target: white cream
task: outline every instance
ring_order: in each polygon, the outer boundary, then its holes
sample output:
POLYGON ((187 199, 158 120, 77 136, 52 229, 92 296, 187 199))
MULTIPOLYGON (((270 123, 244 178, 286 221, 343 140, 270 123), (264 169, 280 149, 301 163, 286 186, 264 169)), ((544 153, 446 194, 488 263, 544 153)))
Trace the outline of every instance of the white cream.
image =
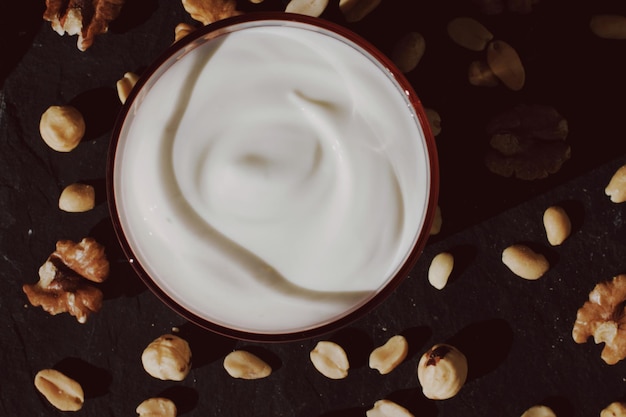
POLYGON ((316 327, 354 310, 376 294, 394 275, 413 247, 424 220, 430 188, 430 171, 424 136, 406 97, 395 82, 362 51, 312 27, 278 22, 269 26, 252 25, 191 50, 182 57, 133 103, 118 146, 114 173, 116 202, 124 231, 137 259, 163 291, 191 312, 224 326, 257 333, 286 333, 316 327))

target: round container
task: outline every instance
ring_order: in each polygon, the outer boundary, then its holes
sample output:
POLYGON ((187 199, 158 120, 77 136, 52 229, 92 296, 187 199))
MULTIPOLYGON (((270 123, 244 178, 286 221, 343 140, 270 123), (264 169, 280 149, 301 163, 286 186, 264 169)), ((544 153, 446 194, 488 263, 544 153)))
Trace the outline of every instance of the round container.
POLYGON ((318 336, 346 325, 381 303, 411 271, 429 236, 437 202, 438 170, 435 144, 422 105, 408 81, 384 54, 348 29, 321 19, 286 13, 253 13, 230 18, 203 27, 173 45, 143 73, 124 105, 112 135, 107 172, 108 199, 114 227, 124 251, 138 275, 157 296, 186 319, 214 332, 240 339, 260 341, 287 341, 318 336))

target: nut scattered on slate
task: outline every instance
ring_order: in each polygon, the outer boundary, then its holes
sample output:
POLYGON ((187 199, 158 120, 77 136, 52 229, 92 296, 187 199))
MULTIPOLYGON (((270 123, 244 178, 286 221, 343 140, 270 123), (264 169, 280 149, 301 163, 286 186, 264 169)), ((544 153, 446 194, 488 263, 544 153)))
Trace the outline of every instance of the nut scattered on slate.
POLYGON ((187 341, 177 336, 170 334, 165 334, 152 341, 144 350, 141 357, 142 363, 144 368, 147 373, 155 378, 163 380, 183 381, 188 374, 191 368, 191 361, 192 355, 191 350, 187 341))
POLYGON ((550 206, 544 211, 543 222, 547 238, 549 242, 552 246, 557 246, 562 244, 569 236, 571 232, 571 221, 566 211, 561 206, 550 206))
POLYGON ((468 79, 471 85, 482 87, 493 87, 498 86, 500 82, 491 69, 488 65, 486 61, 480 60, 476 60, 471 62, 468 68, 468 79))
POLYGON ((568 121, 551 106, 543 105, 518 105, 497 115, 487 124, 486 131, 490 138, 490 148, 485 157, 485 164, 490 171, 498 175, 526 180, 532 180, 544 178, 559 171, 565 161, 570 158, 570 147, 565 140, 568 134, 568 121))
POLYGON ((347 22, 355 22, 359 21, 363 19, 370 13, 380 4, 382 0, 339 0, 339 7, 347 22))
POLYGON ((193 19, 205 25, 233 16, 240 15, 243 13, 237 10, 237 0, 182 0, 182 5, 185 10, 191 17, 193 19))
POLYGON ((626 274, 620 274, 609 281, 598 283, 589 294, 589 298, 577 312, 576 320, 572 332, 572 337, 576 343, 584 343, 592 336, 596 344, 606 343, 601 353, 601 358, 605 363, 612 365, 626 358, 626 312, 624 306, 626 299, 626 274))
POLYGON ((310 359, 315 368, 323 375, 331 379, 342 379, 347 377, 349 369, 349 361, 346 353, 340 345, 330 341, 319 341, 310 353, 310 359))
POLYGON ((137 406, 136 413, 141 417, 176 417, 177 413, 177 409, 175 404, 171 399, 160 397, 153 397, 145 400, 137 406))
POLYGON ((43 369, 36 374, 34 382, 36 388, 53 406, 62 411, 77 411, 81 409, 84 403, 84 393, 80 384, 59 371, 52 369, 43 369))
POLYGON ((543 276, 550 268, 550 264, 544 255, 536 252, 527 246, 522 244, 517 244, 507 247, 502 253, 502 261, 513 273, 522 278, 529 280, 536 280, 543 276))
POLYGON ((615 401, 610 404, 601 411, 600 417, 626 417, 626 403, 618 401, 615 401))
POLYGON ((234 378, 237 378, 251 380, 264 378, 268 376, 272 373, 272 369, 269 364, 268 364, 257 356, 245 350, 237 350, 228 354, 224 359, 223 366, 227 373, 234 378))
POLYGON ((375 402, 373 408, 366 411, 366 417, 415 417, 407 409, 392 401, 387 399, 383 399, 375 402))
POLYGON ((468 365, 466 357, 460 350, 453 346, 448 344, 437 344, 422 355, 419 361, 417 373, 423 393, 427 398, 435 400, 442 400, 451 398, 458 393, 466 381, 468 370, 468 365))
POLYGON ((409 32, 402 36, 394 45, 391 55, 392 60, 401 72, 407 73, 415 69, 421 60, 425 52, 426 45, 424 37, 419 32, 409 32))
POLYGON ((610 197, 610 200, 615 203, 622 203, 626 201, 626 165, 623 165, 615 171, 608 184, 605 189, 605 194, 610 197))
POLYGON ((481 23, 470 17, 458 17, 453 19, 448 23, 447 28, 448 35, 456 44, 473 51, 483 51, 491 40, 493 40, 493 34, 481 23))
POLYGON ((435 288, 440 290, 445 287, 452 272, 454 264, 454 258, 452 254, 447 252, 441 252, 432 259, 428 272, 428 279, 430 284, 435 288))
POLYGON ((370 353, 369 360, 369 368, 378 370, 380 374, 388 374, 404 361, 408 353, 408 343, 405 337, 401 335, 395 335, 388 339, 386 343, 376 348, 370 353))
POLYGON ((57 105, 48 107, 41 117, 39 127, 41 137, 48 146, 58 152, 70 152, 78 146, 84 136, 86 128, 85 122, 82 113, 74 107, 69 105, 57 105))
POLYGON ((556 415, 551 408, 543 405, 536 405, 531 407, 524 412, 521 417, 556 417, 556 415))
POLYGON ((619 40, 626 39, 626 16, 613 14, 599 14, 591 17, 589 25, 592 32, 597 36, 601 38, 619 40))
POLYGON ((501 40, 494 40, 489 43, 487 47, 487 64, 493 73, 505 86, 514 91, 518 91, 522 89, 525 83, 525 70, 521 60, 516 50, 509 44, 501 40))
POLYGON ((117 93, 121 103, 124 104, 138 80, 139 76, 132 72, 126 72, 121 79, 118 80, 116 84, 117 93))
POLYGON ((94 208, 95 204, 95 188, 91 185, 79 183, 73 183, 64 188, 60 195, 58 205, 61 210, 68 212, 73 212, 75 213, 88 211, 94 208))
POLYGON ((440 206, 437 206, 436 209, 435 214, 431 228, 430 233, 430 235, 436 235, 440 233, 442 225, 443 220, 442 217, 442 212, 440 206))
POLYGON ((295 13, 314 17, 318 17, 322 15, 328 5, 329 0, 292 0, 286 5, 285 12, 291 13, 295 13))

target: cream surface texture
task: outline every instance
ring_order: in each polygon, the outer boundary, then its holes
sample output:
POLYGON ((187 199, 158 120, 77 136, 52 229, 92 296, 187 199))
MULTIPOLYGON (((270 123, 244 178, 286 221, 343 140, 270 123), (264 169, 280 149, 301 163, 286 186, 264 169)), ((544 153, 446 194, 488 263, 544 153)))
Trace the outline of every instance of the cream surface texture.
POLYGON ((295 332, 320 326, 361 306, 391 280, 415 244, 425 216, 431 179, 425 141, 417 118, 401 88, 362 50, 328 33, 303 25, 277 23, 263 27, 255 23, 190 50, 141 93, 131 108, 118 145, 114 170, 116 201, 125 235, 138 261, 161 289, 192 313, 223 326, 256 333, 295 332))

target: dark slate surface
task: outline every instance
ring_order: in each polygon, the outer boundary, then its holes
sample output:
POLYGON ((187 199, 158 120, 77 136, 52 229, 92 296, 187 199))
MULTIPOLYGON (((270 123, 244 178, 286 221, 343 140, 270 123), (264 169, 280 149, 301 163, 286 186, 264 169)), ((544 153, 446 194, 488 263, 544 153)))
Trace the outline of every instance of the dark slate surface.
MULTIPOLYGON (((192 22, 178 1, 128 0, 121 17, 86 53, 77 51, 75 37, 59 37, 41 18, 43 0, 0 4, 0 222, 0 416, 47 416, 59 414, 34 389, 33 378, 38 369, 56 367, 83 383, 87 399, 78 416, 129 416, 145 398, 162 394, 175 400, 183 416, 362 416, 378 398, 391 398, 419 416, 452 416, 519 415, 532 404, 550 404, 559 417, 592 416, 625 394, 626 361, 609 367, 600 360, 601 345, 573 343, 571 332, 576 312, 596 283, 626 271, 625 205, 611 203, 603 191, 614 171, 626 161, 625 119, 626 115, 626 41, 602 40, 589 33, 588 22, 592 13, 626 13, 623 1, 574 2, 541 0, 530 15, 507 14, 484 16, 471 1, 420 2, 387 0, 364 21, 348 25, 388 54, 397 38, 411 29, 425 36, 428 50, 418 68, 407 75, 426 106, 437 109, 443 117, 443 132, 437 137, 441 167, 441 205, 444 220, 441 234, 432 237, 410 276, 384 304, 350 326, 326 337, 344 344, 353 363, 349 377, 340 381, 327 380, 311 367, 308 356, 317 339, 276 345, 230 340, 196 328, 161 304, 134 275, 116 244, 105 199, 104 180, 109 135, 119 107, 114 84, 125 71, 140 72, 172 42, 174 25, 182 21, 192 22), (569 120, 572 156, 559 173, 533 182, 498 177, 485 169, 481 160, 487 146, 485 125, 497 112, 519 103, 553 105, 569 120), (68 315, 51 316, 29 305, 20 286, 37 280, 37 270, 61 238, 80 239, 90 234, 105 244, 113 267, 112 279, 104 287, 106 298, 103 310, 81 326, 68 315), (528 73, 526 87, 520 92, 472 87, 466 81, 467 65, 481 54, 463 50, 448 40, 444 27, 452 16, 475 16, 499 38, 517 46, 528 73), (424 399, 415 372, 418 357, 434 343, 454 341, 470 359, 470 379, 454 399, 437 402, 424 399), (143 369, 139 358, 145 345, 175 327, 191 342, 195 365, 185 382, 168 382, 152 379, 143 369), (85 113, 89 129, 83 143, 69 154, 57 154, 45 145, 38 134, 38 118, 49 105, 73 103, 85 113), (532 283, 513 276, 499 260, 503 248, 517 242, 529 243, 548 255, 553 268, 541 279, 532 283), (234 348, 250 348, 273 365, 275 372, 263 381, 232 380, 222 368, 222 358, 234 348), (389 375, 381 376, 367 367, 368 351, 398 332, 406 335, 412 348, 408 359, 389 375), (93 211, 77 215, 57 210, 58 195, 66 184, 87 180, 97 185, 98 205, 93 211), (575 223, 572 237, 558 248, 548 246, 541 222, 542 211, 551 204, 564 204, 575 223), (453 278, 443 291, 434 290, 425 279, 430 259, 442 249, 454 252, 457 262, 453 278)), ((282 9, 284 2, 267 0, 261 5, 241 4, 243 10, 282 9)), ((341 22, 335 1, 324 17, 341 22)))

